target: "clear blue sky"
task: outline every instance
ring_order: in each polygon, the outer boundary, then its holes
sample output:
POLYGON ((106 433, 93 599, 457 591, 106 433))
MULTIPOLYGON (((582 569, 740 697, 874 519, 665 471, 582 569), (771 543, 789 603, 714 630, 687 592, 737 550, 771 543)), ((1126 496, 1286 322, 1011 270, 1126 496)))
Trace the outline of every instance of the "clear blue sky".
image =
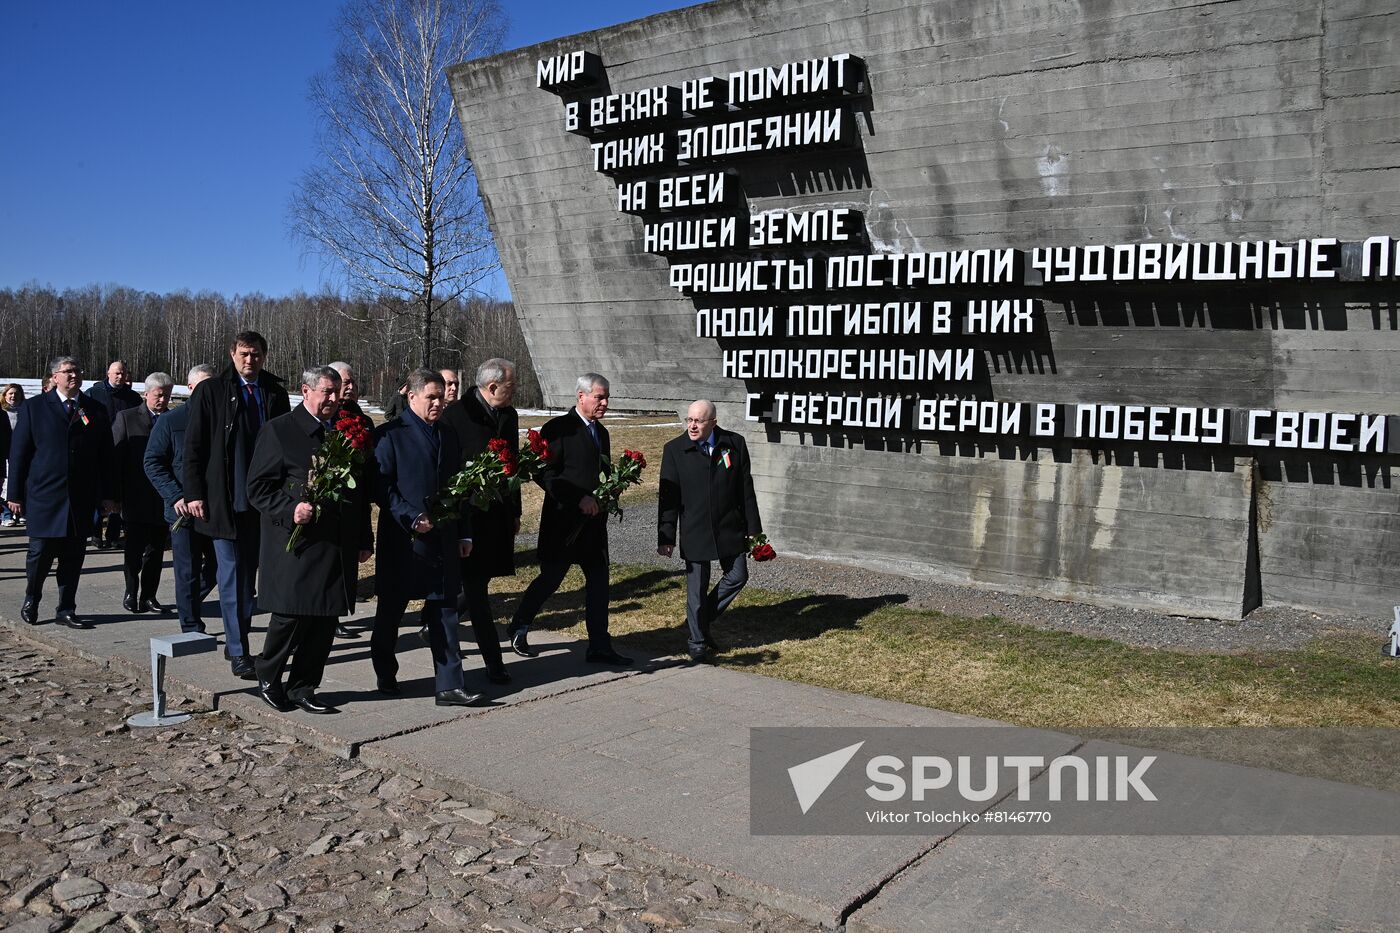
MULTIPOLYGON (((236 4, 164 0, 0 0, 0 288, 33 281, 58 287, 114 283, 157 292, 210 289, 226 293, 314 291, 328 278, 314 258, 303 259, 287 233, 286 208, 291 188, 311 158, 312 116, 306 101, 308 78, 329 65, 338 0, 239 0, 236 4)), ((507 48, 516 48, 688 5, 687 0, 615 0, 594 4, 565 0, 501 0, 511 20, 507 48)))

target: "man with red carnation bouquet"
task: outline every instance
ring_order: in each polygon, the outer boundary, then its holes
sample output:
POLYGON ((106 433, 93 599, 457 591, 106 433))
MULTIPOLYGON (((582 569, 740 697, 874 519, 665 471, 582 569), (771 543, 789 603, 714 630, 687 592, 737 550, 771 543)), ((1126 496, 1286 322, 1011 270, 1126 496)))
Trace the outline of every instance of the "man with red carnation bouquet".
POLYGON ((763 536, 746 443, 741 435, 718 427, 715 404, 702 398, 688 406, 685 432, 667 443, 663 450, 658 507, 658 554, 670 558, 678 539, 686 570, 688 646, 691 663, 708 663, 717 646, 710 636, 711 624, 733 601, 748 581, 747 555, 753 547, 755 559, 766 559, 773 553, 763 536), (712 561, 719 561, 723 576, 713 590, 709 589, 712 561))
POLYGON ((258 606, 272 612, 261 655, 254 661, 261 698, 282 713, 297 708, 317 715, 338 712, 316 698, 339 618, 354 610, 358 578, 357 564, 367 561, 373 549, 367 474, 371 437, 357 418, 339 416, 341 378, 333 368, 317 366, 302 373, 302 403, 289 413, 271 419, 258 435, 248 473, 248 501, 261 515, 258 606), (281 679, 290 662, 290 673, 285 688, 281 679))
MULTIPOLYGON (((470 524, 474 544, 470 556, 461 559, 462 591, 457 604, 459 619, 469 619, 490 683, 508 683, 511 679, 505 667, 489 598, 489 582, 493 577, 514 576, 515 537, 520 527, 521 497, 518 485, 508 488, 501 499, 470 506, 470 524)), ((495 357, 482 363, 476 371, 475 387, 445 409, 441 421, 458 436, 461 459, 458 469, 489 451, 504 456, 507 470, 519 469, 515 461, 518 438, 518 415, 511 403, 515 392, 515 363, 495 357)))
POLYGON ((609 381, 598 373, 584 373, 576 384, 577 405, 570 411, 547 422, 540 432, 551 453, 537 481, 545 492, 538 538, 539 576, 527 587, 510 627, 513 651, 529 658, 539 654, 528 643, 529 627, 547 599, 556 592, 571 564, 579 564, 585 577, 585 617, 588 636, 587 662, 628 666, 632 659, 614 651, 608 629, 609 591, 609 567, 607 526, 608 508, 595 497, 601 474, 612 474, 608 431, 599 423, 606 413, 610 398, 609 381))
MULTIPOLYGON (((351 365, 343 360, 327 364, 341 376, 341 390, 337 420, 348 414, 358 422, 367 434, 372 435, 374 430, 374 422, 363 411, 358 404, 358 383, 351 365)), ((361 634, 342 623, 336 626, 336 636, 343 639, 357 639, 361 634)))

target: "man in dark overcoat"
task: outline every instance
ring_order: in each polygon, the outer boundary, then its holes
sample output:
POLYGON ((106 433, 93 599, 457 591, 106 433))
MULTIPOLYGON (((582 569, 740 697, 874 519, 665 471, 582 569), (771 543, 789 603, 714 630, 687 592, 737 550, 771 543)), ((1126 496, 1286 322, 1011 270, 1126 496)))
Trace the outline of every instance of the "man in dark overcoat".
MULTIPOLYGON (((356 419, 371 437, 375 429, 374 421, 359 407, 359 384, 352 367, 348 362, 336 361, 328 365, 338 373, 341 378, 340 405, 340 414, 348 414, 356 419)), ((346 639, 358 639, 362 634, 342 622, 336 626, 335 636, 346 639)))
MULTIPOLYGON (((121 412, 139 407, 142 403, 142 397, 132 389, 132 378, 124 360, 114 360, 108 365, 105 382, 99 382, 90 387, 87 394, 91 399, 104 407, 108 416, 109 423, 115 425, 117 417, 121 412)), ((101 550, 108 550, 115 546, 123 531, 124 521, 122 514, 114 513, 104 518, 98 517, 96 546, 101 550)))
POLYGON ((709 632, 713 621, 729 607, 748 580, 747 558, 749 538, 763 533, 753 485, 748 451, 743 436, 718 427, 715 406, 709 400, 698 400, 688 407, 685 432, 667 443, 663 449, 658 506, 658 554, 670 558, 678 541, 687 576, 687 602, 688 652, 693 663, 709 661, 708 651, 715 647, 709 632), (719 560, 722 576, 713 591, 709 589, 711 562, 719 560))
MULTIPOLYGON (((520 526, 521 496, 517 489, 505 501, 490 503, 486 509, 471 508, 472 553, 461 561, 462 593, 457 605, 459 618, 470 618, 474 635, 491 683, 509 683, 510 677, 504 666, 499 637, 494 623, 489 595, 490 578, 514 575, 514 543, 520 526)), ((514 450, 519 444, 518 415, 511 403, 515 392, 515 363, 498 358, 485 361, 477 370, 475 387, 445 410, 442 421, 456 435, 461 451, 460 469, 466 462, 484 454, 493 438, 507 440, 514 450)))
POLYGON ((190 398, 191 412, 187 429, 183 482, 185 498, 197 531, 213 539, 218 563, 219 598, 225 636, 225 656, 230 660, 233 673, 244 679, 256 679, 247 641, 253 610, 254 583, 259 557, 260 519, 247 497, 247 476, 257 434, 265 423, 290 411, 289 397, 280 379, 263 369, 267 351, 266 340, 255 331, 237 333, 229 348, 231 364, 216 377, 202 382, 190 398))
POLYGON ((571 564, 579 564, 585 578, 585 618, 588 637, 587 662, 626 665, 632 660, 614 651, 608 629, 609 572, 607 516, 593 495, 602 472, 608 468, 610 453, 608 433, 600 422, 607 410, 610 397, 609 381, 597 373, 584 373, 576 384, 577 405, 565 414, 550 420, 540 431, 552 452, 546 469, 538 481, 545 491, 538 537, 539 575, 526 589, 510 627, 514 652, 531 658, 538 653, 528 644, 528 629, 546 600, 556 592, 571 564))
POLYGON ((122 606, 129 612, 165 611, 156 596, 169 538, 169 527, 164 518, 164 503, 145 473, 144 458, 150 437, 159 418, 167 414, 174 381, 165 372, 152 372, 145 379, 142 405, 119 412, 113 425, 114 452, 116 460, 117 495, 126 529, 124 552, 125 593, 122 606))
POLYGON ((367 485, 368 455, 356 471, 355 488, 345 490, 345 501, 313 505, 305 501, 305 489, 313 457, 334 427, 339 407, 340 376, 331 367, 312 367, 302 374, 302 404, 288 414, 272 419, 258 436, 248 478, 248 497, 261 516, 259 608, 272 612, 262 652, 255 662, 260 696, 270 705, 283 712, 296 708, 319 714, 338 712, 316 698, 339 618, 354 611, 359 565, 369 559, 373 546, 367 485), (303 528, 291 551, 286 550, 295 528, 303 528), (281 679, 290 662, 290 670, 285 688, 281 679))
MULTIPOLYGON (((191 407, 187 402, 160 417, 155 424, 144 457, 144 471, 164 503, 163 518, 170 530, 170 540, 175 581, 176 606, 182 632, 207 632, 202 617, 202 602, 217 584, 217 562, 212 539, 194 528, 182 487, 185 439, 191 407)), ((217 367, 212 364, 198 364, 187 374, 187 386, 192 391, 200 383, 216 375, 217 367)))
POLYGON ((26 564, 27 586, 20 619, 36 625, 44 581, 56 560, 59 596, 55 621, 70 628, 92 628, 76 615, 76 593, 84 560, 86 539, 92 534, 99 508, 106 515, 115 509, 112 433, 105 409, 80 392, 81 366, 73 357, 57 357, 49 366, 55 389, 29 400, 21 409, 11 442, 9 467, 8 506, 14 514, 28 519, 29 548, 26 564))
POLYGON ((379 506, 376 590, 378 601, 371 643, 371 654, 380 693, 398 695, 396 646, 401 619, 410 599, 424 599, 420 623, 426 627, 435 670, 436 705, 446 706, 481 705, 487 698, 466 692, 458 637, 456 604, 460 588, 460 559, 472 551, 468 517, 433 522, 431 515, 436 498, 458 469, 461 459, 454 433, 440 426, 445 386, 441 373, 419 368, 409 375, 408 406, 400 417, 379 427, 375 442, 375 499, 379 506))

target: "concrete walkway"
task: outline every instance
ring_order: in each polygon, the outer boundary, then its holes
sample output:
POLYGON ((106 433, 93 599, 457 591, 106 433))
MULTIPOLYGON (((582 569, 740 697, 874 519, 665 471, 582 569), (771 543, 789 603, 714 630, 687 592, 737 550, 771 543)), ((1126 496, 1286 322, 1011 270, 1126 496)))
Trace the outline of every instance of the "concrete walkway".
MULTIPOLYGON (((1394 929, 1394 900, 1400 893, 1400 836, 1143 836, 989 835, 958 823, 902 835, 751 835, 750 830, 750 728, 756 726, 990 726, 999 724, 717 668, 679 666, 675 658, 644 658, 630 671, 585 665, 582 645, 542 631, 531 639, 543 652, 534 660, 511 658, 512 685, 491 690, 496 706, 469 710, 438 709, 432 702, 431 662, 413 627, 405 626, 399 644, 404 698, 376 696, 366 638, 336 643, 322 691, 342 715, 277 714, 264 705, 218 654, 179 659, 171 663, 168 689, 190 708, 216 709, 260 722, 328 751, 402 773, 503 813, 523 816, 579 839, 599 843, 824 924, 862 930, 1071 929, 1193 930, 1394 929)), ((51 624, 55 592, 50 580, 38 627, 18 623, 26 539, 13 529, 0 529, 0 623, 59 652, 77 655, 141 678, 148 677, 148 637, 178 630, 173 617, 130 617, 119 608, 122 588, 119 553, 90 551, 79 596, 80 609, 97 627, 81 633, 51 624)), ((1400 797, 1344 785, 1222 765, 1239 785, 1284 782, 1298 807, 1400 814, 1400 797)), ((1082 738, 1018 729, 1026 744, 1050 756, 1086 747, 1082 738)), ((484 688, 480 660, 468 653, 468 686, 484 688)), ((1014 801, 994 800, 983 811, 1015 807, 1014 801)))

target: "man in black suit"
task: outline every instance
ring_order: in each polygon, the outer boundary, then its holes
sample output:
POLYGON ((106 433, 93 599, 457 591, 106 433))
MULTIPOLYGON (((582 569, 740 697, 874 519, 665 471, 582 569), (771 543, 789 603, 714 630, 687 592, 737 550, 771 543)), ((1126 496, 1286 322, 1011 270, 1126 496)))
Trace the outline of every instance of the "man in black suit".
POLYGON ((743 436, 718 427, 715 405, 707 400, 697 400, 688 407, 685 433, 665 444, 662 460, 658 506, 658 554, 670 558, 678 539, 687 574, 687 602, 688 650, 692 663, 705 663, 715 645, 709 636, 712 623, 732 602, 748 581, 748 538, 761 534, 762 528, 753 485, 748 451, 743 436), (713 591, 709 589, 711 562, 718 560, 723 575, 713 591))
POLYGON ((167 413, 173 388, 173 379, 165 372, 154 372, 145 377, 144 405, 120 411, 113 426, 113 438, 116 461, 117 496, 122 505, 122 516, 126 526, 126 540, 124 548, 125 592, 122 606, 129 612, 165 611, 156 596, 170 532, 164 518, 164 503, 145 473, 144 462, 146 449, 158 418, 167 413))
POLYGON ((9 467, 8 507, 14 514, 28 518, 29 550, 26 564, 27 586, 20 619, 36 625, 43 584, 57 559, 59 598, 55 621, 70 628, 91 628, 91 624, 76 617, 76 592, 84 560, 86 539, 92 534, 98 508, 106 515, 115 510, 112 435, 105 409, 80 392, 81 367, 73 357, 57 357, 49 366, 54 389, 28 401, 21 409, 12 440, 9 467))
MULTIPOLYGON (((170 530, 170 540, 175 581, 176 604, 181 631, 206 633, 202 616, 202 602, 217 584, 217 562, 212 539, 193 528, 183 489, 185 436, 192 407, 187 402, 158 419, 147 444, 144 462, 146 475, 164 502, 163 518, 170 530)), ((187 374, 187 386, 192 392, 199 383, 215 376, 218 370, 214 364, 197 364, 187 374)))
POLYGON ((460 655, 456 604, 460 588, 460 559, 468 556, 473 548, 468 516, 434 522, 430 514, 440 492, 458 470, 461 461, 455 434, 440 427, 445 391, 441 373, 418 368, 408 376, 408 406, 400 417, 379 427, 375 443, 375 499, 379 506, 376 587, 378 599, 370 652, 380 693, 392 696, 400 694, 396 652, 398 629, 409 600, 424 599, 420 620, 426 629, 435 672, 436 705, 444 706, 475 706, 487 701, 482 694, 467 694, 460 655))
MULTIPOLYGON (((471 507, 472 553, 461 561, 462 593, 457 605, 459 618, 470 618, 474 635, 491 683, 509 683, 511 678, 504 666, 489 596, 490 578, 514 575, 514 543, 520 526, 521 498, 518 489, 504 502, 491 503, 485 510, 471 507)), ((486 452, 492 439, 505 439, 515 449, 519 443, 518 416, 511 404, 515 390, 515 365, 511 361, 497 358, 485 361, 478 367, 475 386, 463 398, 447 407, 441 420, 457 435, 462 457, 457 469, 486 452)))
POLYGON ((332 644, 338 618, 354 610, 358 578, 357 565, 370 559, 373 543, 366 489, 369 455, 357 469, 355 487, 346 491, 346 501, 312 505, 305 501, 303 494, 313 456, 334 427, 339 408, 340 376, 330 367, 311 367, 302 374, 302 404, 288 414, 270 420, 258 437, 248 476, 248 499, 261 515, 259 607, 272 612, 261 655, 255 660, 260 694, 266 703, 285 713, 296 707, 316 715, 338 712, 315 697, 332 644), (286 549, 296 527, 303 528, 291 552, 286 549), (290 674, 285 688, 281 678, 290 661, 290 674))
POLYGON ((280 379, 263 369, 267 351, 266 340, 255 331, 237 333, 229 348, 231 364, 218 375, 199 384, 188 402, 191 412, 185 438, 184 485, 185 499, 196 530, 214 539, 218 568, 219 597, 225 637, 225 653, 236 676, 250 680, 256 677, 247 639, 253 612, 254 577, 258 568, 260 523, 258 514, 247 498, 247 476, 257 434, 266 422, 290 411, 289 397, 280 379))
MULTIPOLYGON (((339 412, 354 416, 372 437, 375 428, 373 421, 358 405, 358 382, 350 364, 343 361, 335 361, 328 365, 337 372, 341 380, 339 412)), ((346 639, 359 639, 360 633, 339 622, 335 630, 335 636, 346 639)))
POLYGON ((608 629, 609 567, 606 515, 593 495, 601 472, 608 469, 610 453, 608 433, 600 423, 607 410, 610 398, 609 381, 597 373, 584 373, 576 384, 577 405, 568 412, 547 422, 540 432, 550 446, 551 456, 539 483, 545 491, 538 537, 539 575, 526 589, 510 627, 513 651, 529 658, 539 653, 528 644, 528 629, 546 600, 555 593, 572 563, 580 566, 585 578, 585 617, 589 643, 585 657, 588 662, 627 665, 631 659, 614 651, 608 629))
MULTIPOLYGON (((87 393, 90 398, 104 407, 108 416, 109 423, 115 425, 116 419, 121 412, 139 407, 142 401, 141 396, 131 388, 131 378, 126 362, 114 359, 109 365, 106 375, 106 381, 94 384, 87 393)), ((99 517, 96 545, 101 550, 108 550, 115 547, 123 531, 124 521, 121 514, 113 513, 104 520, 99 517)))

